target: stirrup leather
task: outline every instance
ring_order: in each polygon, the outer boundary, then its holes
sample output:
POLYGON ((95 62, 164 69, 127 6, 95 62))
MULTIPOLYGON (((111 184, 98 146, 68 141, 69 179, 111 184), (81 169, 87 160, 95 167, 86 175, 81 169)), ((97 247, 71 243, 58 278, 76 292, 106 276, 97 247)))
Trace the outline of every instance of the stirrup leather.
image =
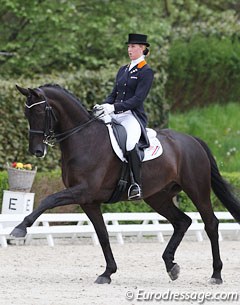
POLYGON ((128 200, 137 199, 141 199, 142 197, 142 192, 140 186, 136 183, 132 183, 134 184, 131 184, 128 190, 128 200), (133 192, 134 192, 134 194, 130 194, 133 192))

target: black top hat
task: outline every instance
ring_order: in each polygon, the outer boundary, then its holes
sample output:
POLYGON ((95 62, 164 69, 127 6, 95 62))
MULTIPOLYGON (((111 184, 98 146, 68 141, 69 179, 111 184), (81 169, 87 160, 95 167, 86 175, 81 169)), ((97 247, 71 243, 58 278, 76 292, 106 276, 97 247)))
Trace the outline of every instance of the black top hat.
POLYGON ((147 46, 148 48, 150 45, 147 41, 147 35, 139 34, 129 34, 128 40, 129 41, 125 43, 128 44, 142 44, 147 46))

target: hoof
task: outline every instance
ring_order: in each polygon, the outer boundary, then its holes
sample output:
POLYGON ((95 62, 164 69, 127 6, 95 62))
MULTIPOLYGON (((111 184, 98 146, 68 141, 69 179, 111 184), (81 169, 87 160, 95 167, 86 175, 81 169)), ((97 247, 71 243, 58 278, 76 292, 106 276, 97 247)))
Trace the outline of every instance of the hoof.
POLYGON ((218 278, 210 278, 208 282, 209 284, 218 285, 222 284, 223 282, 221 278, 220 279, 218 278))
POLYGON ((26 236, 27 232, 26 228, 25 230, 15 227, 17 228, 14 228, 12 232, 11 231, 10 235, 17 238, 22 238, 26 236))
POLYGON ((94 283, 101 284, 110 284, 111 282, 111 278, 109 277, 99 276, 95 281, 94 283))
POLYGON ((180 266, 177 264, 175 264, 172 268, 168 273, 168 274, 172 281, 176 280, 178 278, 180 271, 180 266))

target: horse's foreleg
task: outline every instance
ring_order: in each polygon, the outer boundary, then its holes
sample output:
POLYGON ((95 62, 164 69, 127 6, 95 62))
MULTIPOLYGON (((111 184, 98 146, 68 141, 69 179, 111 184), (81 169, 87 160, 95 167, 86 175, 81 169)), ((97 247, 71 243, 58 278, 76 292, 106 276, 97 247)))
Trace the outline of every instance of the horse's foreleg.
POLYGON ((50 195, 43 200, 41 202, 37 208, 30 214, 24 218, 24 220, 18 225, 17 225, 11 233, 11 235, 18 238, 20 237, 24 237, 27 233, 27 227, 30 227, 40 215, 48 209, 51 209, 55 207, 75 203, 74 200, 72 193, 70 189, 66 189, 62 191, 51 195, 50 195))
POLYGON ((100 209, 100 205, 81 205, 82 208, 87 215, 91 221, 94 227, 103 251, 104 256, 106 261, 106 269, 104 273, 99 276, 98 277, 95 282, 95 283, 102 284, 108 283, 108 285, 111 281, 111 275, 116 272, 117 268, 116 262, 115 262, 110 245, 109 238, 105 223, 100 209))
POLYGON ((60 206, 71 204, 80 204, 83 209, 93 224, 99 239, 105 258, 107 264, 105 272, 97 278, 95 282, 100 284, 107 283, 111 283, 111 274, 116 272, 117 268, 111 249, 109 241, 108 233, 104 222, 100 208, 100 205, 90 205, 86 204, 90 198, 88 198, 82 194, 87 192, 84 192, 82 188, 78 184, 78 186, 73 187, 51 195, 45 198, 40 204, 32 213, 25 217, 23 221, 17 226, 14 229, 11 233, 12 236, 17 237, 24 237, 27 233, 27 227, 30 227, 40 215, 48 209, 51 209, 60 206))

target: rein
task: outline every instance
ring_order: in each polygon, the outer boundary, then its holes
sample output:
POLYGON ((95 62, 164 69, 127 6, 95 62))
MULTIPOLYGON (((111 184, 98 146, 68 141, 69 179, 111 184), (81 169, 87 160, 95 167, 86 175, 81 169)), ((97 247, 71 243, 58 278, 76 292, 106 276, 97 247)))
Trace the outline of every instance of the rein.
POLYGON ((80 131, 97 119, 99 117, 94 117, 85 123, 72 128, 62 133, 56 134, 53 135, 52 139, 56 142, 58 143, 63 141, 71 136, 76 133, 80 131))
POLYGON ((98 119, 102 114, 95 116, 85 123, 74 127, 64 132, 55 134, 54 129, 54 122, 57 122, 57 119, 52 107, 48 105, 47 101, 44 100, 33 104, 29 106, 29 105, 25 104, 25 106, 29 109, 40 104, 46 103, 45 112, 45 125, 44 130, 41 130, 29 129, 29 133, 38 134, 43 134, 44 136, 43 143, 52 147, 57 143, 59 143, 65 140, 71 136, 85 128, 85 127, 89 125, 94 121, 98 119))

